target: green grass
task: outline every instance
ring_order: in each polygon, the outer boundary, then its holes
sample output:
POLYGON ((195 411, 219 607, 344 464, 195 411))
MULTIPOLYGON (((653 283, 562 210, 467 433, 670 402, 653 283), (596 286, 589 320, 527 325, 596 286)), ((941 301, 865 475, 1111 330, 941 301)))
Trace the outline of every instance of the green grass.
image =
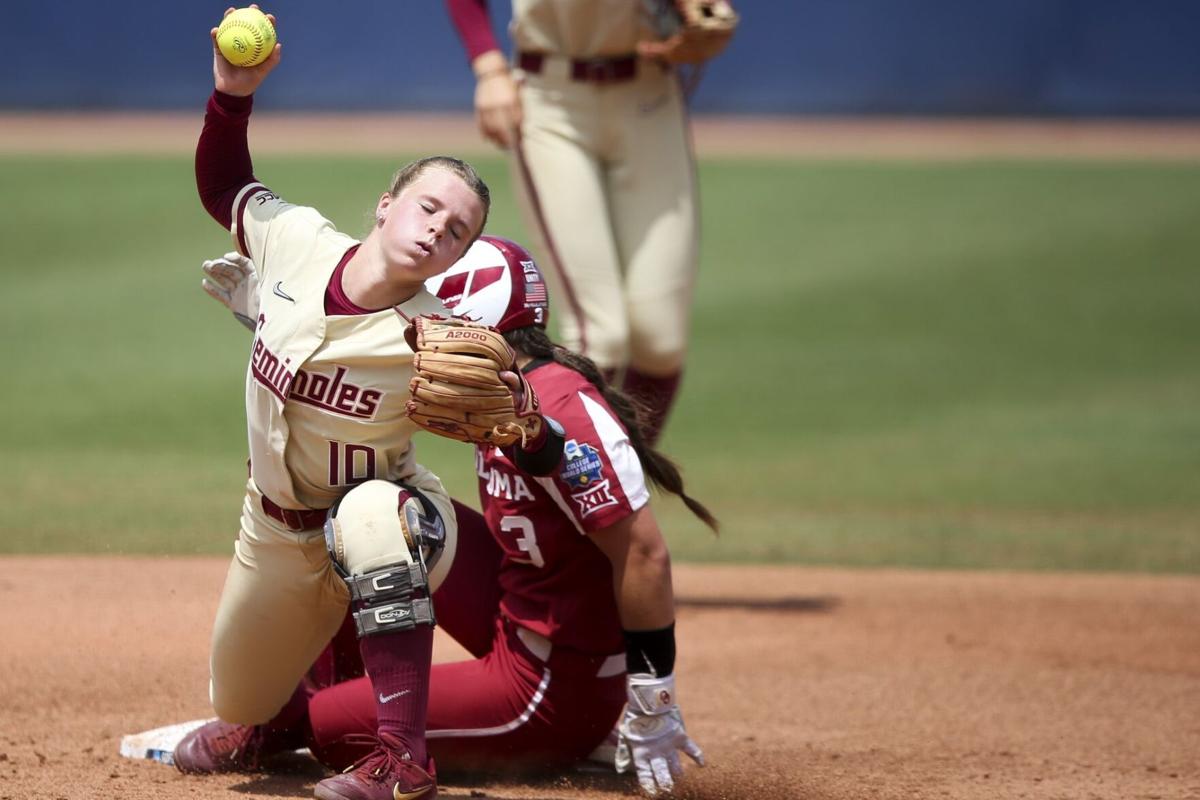
MULTIPOLYGON (((657 504, 677 559, 867 565, 1200 572, 1200 216, 1200 165, 993 163, 970 164, 709 162, 702 166, 704 233, 691 362, 664 448, 682 464, 690 491, 722 517, 724 533, 713 539, 671 499, 657 504)), ((5 249, 0 315, 8 376, 0 388, 0 479, 5 487, 0 552, 227 553, 234 534, 245 461, 241 390, 247 336, 198 289, 199 261, 229 249, 228 237, 199 209, 188 159, 66 159, 0 158, 0 179, 11 188, 0 223, 5 249)), ((288 198, 317 204, 346 231, 360 233, 396 159, 259 159, 258 174, 288 198)), ((475 498, 470 452, 450 442, 421 441, 422 456, 459 496, 475 498)), ((502 161, 480 161, 497 199, 490 230, 522 239, 502 161)))

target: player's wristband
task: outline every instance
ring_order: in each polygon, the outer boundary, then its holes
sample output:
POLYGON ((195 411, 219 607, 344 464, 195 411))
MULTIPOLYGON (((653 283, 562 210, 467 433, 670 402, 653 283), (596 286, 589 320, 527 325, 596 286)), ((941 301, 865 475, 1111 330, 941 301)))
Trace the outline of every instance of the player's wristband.
POLYGON ((675 663, 676 651, 674 628, 676 623, 672 622, 668 627, 646 631, 623 631, 626 644, 626 655, 627 673, 632 674, 647 673, 659 677, 667 676, 673 673, 675 663))
POLYGON ((540 434, 524 446, 514 445, 505 449, 510 458, 519 469, 528 474, 536 476, 547 476, 556 469, 562 458, 565 439, 565 432, 560 423, 547 415, 542 415, 546 424, 542 425, 540 434))

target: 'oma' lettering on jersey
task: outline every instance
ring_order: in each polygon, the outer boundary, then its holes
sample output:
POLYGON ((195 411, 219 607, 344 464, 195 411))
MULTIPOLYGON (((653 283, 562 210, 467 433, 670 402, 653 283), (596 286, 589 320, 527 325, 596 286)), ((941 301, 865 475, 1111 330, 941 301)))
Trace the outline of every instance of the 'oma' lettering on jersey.
POLYGON ((486 481, 486 491, 489 496, 509 500, 522 500, 535 501, 535 496, 529 488, 522 475, 515 473, 509 473, 494 467, 486 469, 483 448, 476 448, 476 472, 479 477, 486 481))

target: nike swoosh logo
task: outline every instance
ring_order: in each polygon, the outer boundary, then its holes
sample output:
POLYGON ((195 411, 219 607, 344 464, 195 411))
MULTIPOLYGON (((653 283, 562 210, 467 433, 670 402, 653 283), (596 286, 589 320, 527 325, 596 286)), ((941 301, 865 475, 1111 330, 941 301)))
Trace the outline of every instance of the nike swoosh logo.
POLYGON ((281 281, 278 281, 273 288, 273 293, 277 296, 287 300, 295 304, 295 299, 284 292, 281 288, 281 281))
POLYGON ((377 696, 381 704, 385 704, 397 698, 411 693, 411 689, 405 689, 390 695, 385 695, 381 693, 377 696))
POLYGON ((393 787, 393 796, 394 800, 417 800, 420 798, 425 797, 432 787, 428 786, 414 791, 402 792, 399 789, 399 782, 393 787))

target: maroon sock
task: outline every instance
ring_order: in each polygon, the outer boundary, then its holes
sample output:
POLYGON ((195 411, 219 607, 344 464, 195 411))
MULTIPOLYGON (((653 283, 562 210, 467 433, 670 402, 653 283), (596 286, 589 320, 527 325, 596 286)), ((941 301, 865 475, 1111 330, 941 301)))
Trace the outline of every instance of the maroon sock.
POLYGON ((425 734, 433 640, 433 626, 421 625, 412 630, 368 636, 359 640, 359 646, 373 690, 377 710, 379 731, 398 741, 414 762, 423 766, 426 762, 425 734))
POLYGON ((648 444, 652 445, 656 444, 681 382, 682 372, 677 372, 670 376, 660 377, 648 375, 633 368, 628 368, 625 373, 623 390, 642 404, 647 412, 644 432, 648 444))

